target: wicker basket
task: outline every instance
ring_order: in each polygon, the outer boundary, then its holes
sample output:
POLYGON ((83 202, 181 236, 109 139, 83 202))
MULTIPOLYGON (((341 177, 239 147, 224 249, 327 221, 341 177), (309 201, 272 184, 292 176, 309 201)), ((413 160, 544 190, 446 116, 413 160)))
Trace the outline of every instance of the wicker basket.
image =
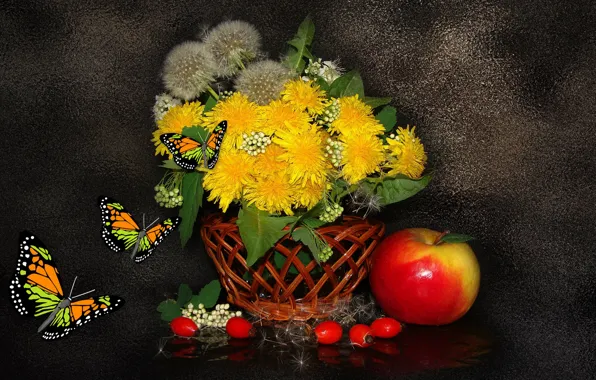
POLYGON ((384 235, 385 227, 383 223, 351 216, 344 216, 342 224, 324 227, 317 229, 319 233, 333 249, 334 253, 328 261, 319 267, 306 246, 292 240, 291 236, 286 235, 256 263, 250 269, 246 263, 246 252, 236 224, 236 218, 227 219, 222 214, 213 214, 205 218, 201 230, 201 235, 208 254, 214 262, 222 284, 227 292, 229 302, 268 321, 296 320, 302 321, 314 318, 325 318, 331 313, 339 300, 348 299, 355 288, 366 276, 370 268, 370 257, 374 249, 384 235))

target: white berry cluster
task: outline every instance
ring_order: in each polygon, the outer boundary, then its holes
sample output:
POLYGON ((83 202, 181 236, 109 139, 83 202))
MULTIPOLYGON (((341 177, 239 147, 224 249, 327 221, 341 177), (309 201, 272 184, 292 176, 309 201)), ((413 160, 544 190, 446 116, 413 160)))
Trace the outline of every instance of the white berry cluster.
POLYGON ((181 104, 180 100, 175 98, 170 95, 166 93, 161 94, 156 96, 155 99, 156 100, 153 108, 154 118, 156 122, 162 119, 164 115, 168 112, 171 107, 177 106, 181 104))
POLYGON ((329 125, 339 117, 341 109, 341 106, 337 98, 333 98, 330 104, 324 109, 322 113, 317 119, 317 123, 320 125, 329 125))
POLYGON ((315 79, 319 77, 326 81, 329 85, 330 84, 341 75, 342 70, 337 64, 332 61, 323 61, 319 58, 314 61, 310 59, 308 64, 304 72, 306 75, 305 79, 315 79))
POLYGON ((255 156, 261 153, 265 153, 265 148, 271 144, 271 138, 262 132, 257 132, 253 131, 250 135, 248 134, 243 134, 243 141, 239 149, 245 150, 249 155, 255 156))
POLYGON ((343 207, 336 203, 337 204, 330 205, 326 207, 319 217, 320 220, 327 223, 330 223, 334 221, 343 213, 344 209, 343 207))
POLYGON ((159 185, 154 188, 156 192, 155 199, 158 204, 162 207, 171 208, 177 207, 182 205, 183 200, 183 196, 179 194, 180 190, 176 187, 172 189, 168 189, 163 185, 159 185))
POLYGON ((182 311, 182 315, 191 319, 192 319, 199 328, 211 327, 224 328, 228 320, 233 317, 242 315, 242 311, 229 311, 230 305, 228 304, 218 304, 210 311, 206 310, 203 304, 199 304, 196 309, 191 302, 182 311))
POLYGON ((233 91, 229 91, 227 90, 219 93, 219 101, 222 101, 232 96, 233 95, 233 91))
POLYGON ((328 137, 327 141, 325 157, 329 157, 332 163, 335 168, 340 167, 343 156, 343 152, 344 148, 343 143, 339 142, 340 141, 335 141, 328 137))

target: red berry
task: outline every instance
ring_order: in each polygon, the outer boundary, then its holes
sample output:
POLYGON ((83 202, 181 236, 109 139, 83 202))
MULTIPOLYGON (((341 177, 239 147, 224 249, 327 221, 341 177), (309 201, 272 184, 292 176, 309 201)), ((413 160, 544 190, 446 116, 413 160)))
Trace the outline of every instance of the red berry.
POLYGON ((362 324, 356 324, 350 329, 349 334, 350 340, 353 345, 361 347, 367 347, 371 345, 374 341, 371 328, 369 326, 362 324))
POLYGON ((316 326, 314 330, 318 343, 323 344, 333 344, 339 341, 343 333, 343 329, 339 323, 334 321, 324 321, 316 326))
POLYGON ((175 318, 170 322, 170 326, 173 333, 179 336, 186 337, 193 337, 198 330, 198 328, 194 321, 189 318, 180 316, 175 318))
POLYGON ((381 338, 393 338, 401 332, 402 328, 401 324, 396 320, 389 317, 377 318, 371 325, 372 333, 373 336, 381 338))
POLYGON ((227 321, 226 326, 226 332, 233 338, 243 339, 255 336, 255 329, 249 321, 241 317, 232 317, 227 321))

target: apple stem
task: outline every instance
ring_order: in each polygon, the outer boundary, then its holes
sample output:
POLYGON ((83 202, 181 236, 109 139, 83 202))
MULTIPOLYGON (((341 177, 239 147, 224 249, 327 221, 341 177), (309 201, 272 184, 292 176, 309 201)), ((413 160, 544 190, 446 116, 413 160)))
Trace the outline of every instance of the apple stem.
POLYGON ((433 244, 434 245, 439 245, 441 243, 441 239, 450 232, 447 230, 445 230, 436 238, 433 244))

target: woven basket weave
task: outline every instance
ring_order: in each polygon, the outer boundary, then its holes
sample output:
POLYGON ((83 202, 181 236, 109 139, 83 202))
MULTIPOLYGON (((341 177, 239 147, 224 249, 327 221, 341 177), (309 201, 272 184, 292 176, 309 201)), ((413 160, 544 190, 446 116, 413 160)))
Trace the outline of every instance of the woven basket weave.
POLYGON ((342 223, 317 229, 318 232, 334 251, 330 259, 319 267, 306 246, 292 240, 291 236, 287 235, 283 237, 256 263, 250 269, 246 263, 246 251, 240 236, 235 218, 228 219, 222 214, 212 214, 204 219, 201 229, 201 235, 208 254, 214 262, 221 282, 227 292, 229 302, 268 321, 298 320, 302 321, 314 318, 325 318, 331 313, 339 300, 348 299, 355 288, 367 275, 370 268, 370 257, 374 249, 384 235, 385 228, 384 223, 352 216, 344 216, 342 223))

